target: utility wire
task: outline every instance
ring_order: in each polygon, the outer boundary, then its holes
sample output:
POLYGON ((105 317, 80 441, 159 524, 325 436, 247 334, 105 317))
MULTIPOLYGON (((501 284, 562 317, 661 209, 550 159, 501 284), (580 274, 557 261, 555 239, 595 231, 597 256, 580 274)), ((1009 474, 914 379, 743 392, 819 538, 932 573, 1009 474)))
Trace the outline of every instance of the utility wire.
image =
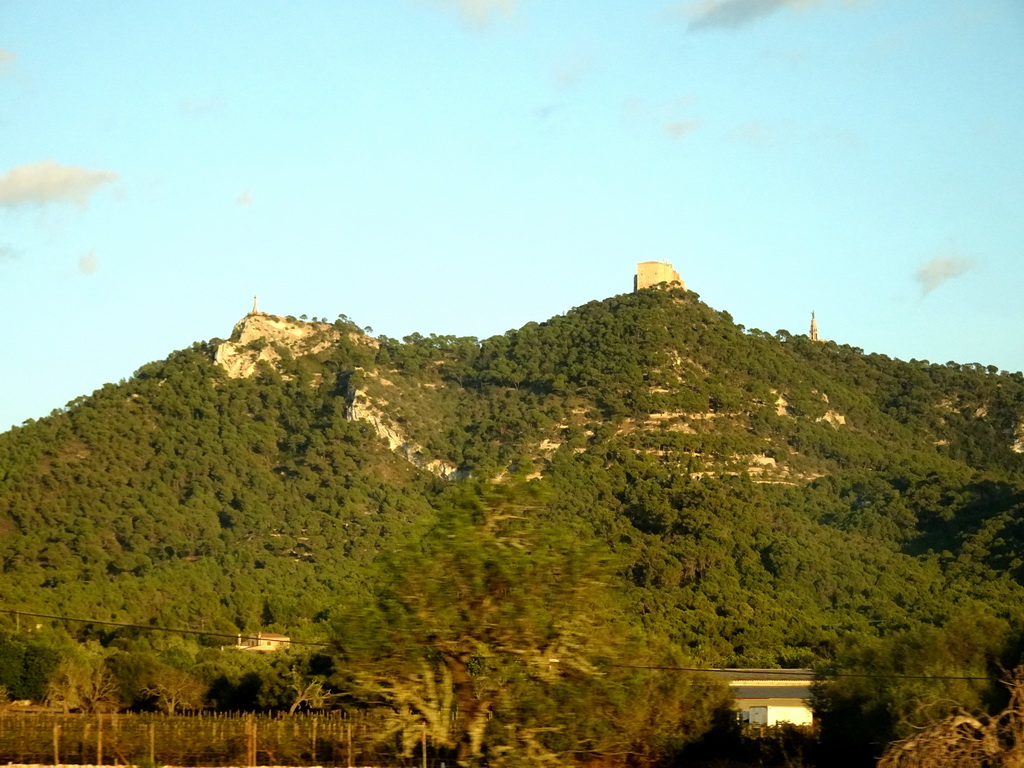
MULTIPOLYGON (((150 625, 77 618, 13 610, 0 607, 0 612, 13 615, 87 624, 94 624, 161 632, 213 637, 227 638, 235 640, 240 637, 248 639, 256 639, 256 634, 238 633, 234 634, 206 631, 170 628, 150 625)), ((318 647, 332 647, 333 644, 294 640, 290 639, 280 639, 276 641, 285 644, 318 647)))
MULTIPOLYGON (((749 680, 756 683, 759 679, 755 675, 760 672, 765 675, 790 677, 805 680, 809 683, 816 681, 808 678, 809 673, 805 671, 786 669, 760 669, 756 670, 731 668, 632 665, 626 664, 609 664, 608 667, 654 670, 698 672, 709 672, 733 674, 742 673, 743 677, 732 678, 730 682, 739 683, 749 680)), ((864 673, 826 672, 814 670, 810 674, 815 678, 853 678, 886 679, 987 681, 992 678, 979 676, 929 675, 913 675, 890 673, 864 673)))
MULTIPOLYGON (((87 624, 95 624, 151 631, 233 639, 240 637, 255 639, 256 635, 238 633, 234 634, 174 628, 90 619, 75 618, 0 608, 0 613, 21 616, 87 624)), ((843 678, 933 680, 987 681, 991 678, 980 676, 930 675, 914 675, 890 673, 869 673, 825 672, 813 671, 814 678, 843 678)), ((608 664, 607 667, 616 668, 703 673, 721 673, 730 674, 743 673, 744 678, 733 678, 731 682, 756 681, 753 671, 724 668, 625 664, 608 664)), ((789 677, 814 682, 805 671, 781 669, 756 670, 767 675, 789 677)), ((279 643, 302 646, 327 648, 336 647, 330 643, 281 639, 279 643)))

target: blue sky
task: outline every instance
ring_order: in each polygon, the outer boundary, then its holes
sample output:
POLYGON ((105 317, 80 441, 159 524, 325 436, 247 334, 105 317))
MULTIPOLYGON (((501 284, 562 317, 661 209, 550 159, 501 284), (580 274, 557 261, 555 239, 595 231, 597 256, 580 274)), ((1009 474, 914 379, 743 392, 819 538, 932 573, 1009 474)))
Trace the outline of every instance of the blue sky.
POLYGON ((489 336, 629 289, 636 261, 669 260, 701 298, 749 327, 804 333, 815 310, 823 337, 904 359, 953 360, 1024 370, 1024 6, 1019 0, 579 0, 341 0, 314 2, 0 0, 0 296, 6 321, 0 327, 0 429, 39 416, 196 340, 227 336, 258 294, 264 312, 334 318, 341 312, 387 336, 428 333, 489 336))

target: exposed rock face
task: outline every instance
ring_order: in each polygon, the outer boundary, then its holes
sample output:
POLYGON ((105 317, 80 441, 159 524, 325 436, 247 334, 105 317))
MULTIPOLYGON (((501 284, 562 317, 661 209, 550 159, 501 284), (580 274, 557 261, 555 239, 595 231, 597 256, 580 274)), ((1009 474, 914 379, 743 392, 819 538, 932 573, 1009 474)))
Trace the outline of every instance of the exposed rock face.
POLYGON ((422 447, 408 439, 399 426, 393 423, 384 412, 373 403, 362 390, 355 389, 348 393, 349 404, 345 414, 347 419, 364 421, 370 425, 378 435, 388 443, 390 449, 403 456, 417 467, 444 479, 457 480, 466 477, 465 473, 459 471, 457 467, 437 459, 429 460, 422 447))
POLYGON ((1010 447, 1013 452, 1020 453, 1024 453, 1024 420, 1018 424, 1013 436, 1014 440, 1010 447))
MULTIPOLYGON (((232 335, 233 340, 220 344, 215 353, 215 360, 231 378, 247 378, 254 373, 260 360, 275 365, 281 358, 281 351, 285 350, 295 357, 319 353, 337 344, 343 332, 330 324, 324 323, 298 321, 262 313, 250 313, 236 325, 232 335)), ((460 479, 465 476, 458 468, 437 459, 431 460, 427 458, 422 447, 410 441, 398 426, 360 390, 349 391, 346 418, 367 422, 392 450, 401 455, 419 468, 445 479, 460 479)), ((348 337, 357 343, 376 347, 380 343, 371 337, 353 333, 348 337)))
POLYGON ((262 360, 274 365, 282 356, 276 347, 284 347, 296 357, 316 353, 329 348, 337 342, 341 332, 329 324, 293 321, 269 314, 257 313, 248 315, 236 325, 232 336, 235 340, 222 343, 216 350, 215 361, 233 378, 247 378, 255 372, 258 362, 262 360))
POLYGON ((824 416, 818 418, 816 421, 820 422, 824 421, 830 424, 834 427, 845 426, 846 424, 846 420, 845 416, 833 410, 828 410, 824 416))
POLYGON ((776 414, 780 416, 792 415, 794 414, 794 410, 786 399, 782 394, 779 394, 775 403, 776 407, 776 414))

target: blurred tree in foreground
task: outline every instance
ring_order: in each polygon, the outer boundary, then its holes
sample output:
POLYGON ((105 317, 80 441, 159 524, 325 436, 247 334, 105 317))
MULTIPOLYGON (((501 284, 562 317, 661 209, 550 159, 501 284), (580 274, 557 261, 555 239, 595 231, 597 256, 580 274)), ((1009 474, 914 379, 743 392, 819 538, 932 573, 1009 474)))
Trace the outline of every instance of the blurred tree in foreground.
POLYGON ((361 606, 354 606, 337 628, 344 689, 365 702, 389 705, 397 714, 395 729, 408 734, 407 751, 411 751, 421 721, 435 747, 452 754, 460 764, 473 764, 485 757, 489 765, 556 764, 571 755, 619 763, 659 748, 676 748, 679 734, 693 739, 710 727, 713 711, 726 697, 712 682, 692 678, 660 680, 656 670, 637 670, 615 665, 612 658, 627 658, 638 665, 640 641, 625 634, 606 587, 611 562, 602 550, 574 541, 539 524, 537 486, 518 485, 475 491, 460 490, 440 514, 438 523, 417 546, 389 559, 374 595, 361 606), (665 696, 654 707, 649 695, 653 688, 665 696))
POLYGON ((951 768, 1017 768, 1024 764, 1024 667, 1017 667, 1005 683, 1010 695, 1008 706, 996 715, 974 714, 960 709, 908 738, 889 745, 877 768, 931 768, 936 765, 951 768))

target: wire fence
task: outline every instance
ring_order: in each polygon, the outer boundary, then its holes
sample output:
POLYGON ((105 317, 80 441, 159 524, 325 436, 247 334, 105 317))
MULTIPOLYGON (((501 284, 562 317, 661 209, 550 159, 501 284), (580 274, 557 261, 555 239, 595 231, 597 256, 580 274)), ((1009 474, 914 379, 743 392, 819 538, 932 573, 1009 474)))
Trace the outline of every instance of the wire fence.
POLYGON ((393 730, 384 716, 374 713, 275 714, 205 713, 174 715, 146 714, 64 714, 0 711, 0 764, 64 765, 285 766, 401 766, 440 765, 436 759, 423 760, 423 748, 413 734, 393 730))

